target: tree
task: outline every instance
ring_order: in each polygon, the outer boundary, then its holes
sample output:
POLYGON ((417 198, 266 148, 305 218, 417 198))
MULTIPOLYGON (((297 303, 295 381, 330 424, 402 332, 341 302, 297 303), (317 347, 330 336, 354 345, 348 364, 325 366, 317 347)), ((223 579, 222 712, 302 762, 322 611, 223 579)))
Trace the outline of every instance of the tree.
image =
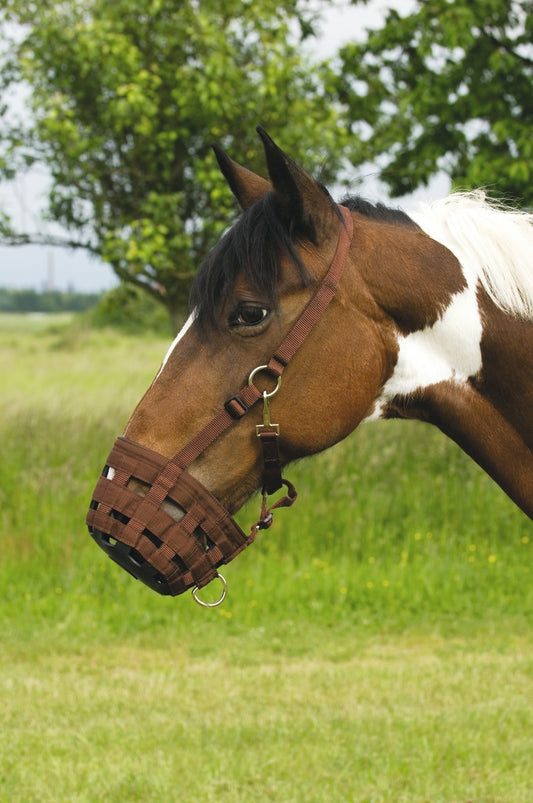
POLYGON ((329 79, 340 100, 346 105, 354 140, 353 157, 355 163, 371 162, 378 165, 380 176, 394 195, 402 195, 427 182, 437 171, 444 170, 460 188, 488 186, 493 193, 533 204, 533 4, 530 0, 418 0, 414 10, 404 18, 394 9, 389 10, 382 28, 371 32, 363 44, 349 44, 340 52, 341 71, 329 79))
MULTIPOLYGON (((21 121, 5 115, 0 140, 4 145, 0 166, 7 178, 34 165, 45 165, 52 177, 46 217, 63 225, 70 245, 86 248, 108 261, 121 279, 145 289, 165 305, 177 326, 192 275, 231 218, 233 205, 210 149, 213 139, 240 156, 253 170, 259 151, 254 127, 262 122, 295 156, 304 159, 307 166, 322 169, 324 179, 332 179, 342 156, 343 132, 319 82, 318 73, 301 53, 301 40, 314 33, 310 0, 265 0, 260 4, 237 0, 3 0, 3 29, 12 35, 4 56, 3 84, 4 94, 17 82, 30 88, 31 116, 21 121)), ((25 232, 14 232, 0 216, 0 240, 21 244, 32 240, 25 232)))

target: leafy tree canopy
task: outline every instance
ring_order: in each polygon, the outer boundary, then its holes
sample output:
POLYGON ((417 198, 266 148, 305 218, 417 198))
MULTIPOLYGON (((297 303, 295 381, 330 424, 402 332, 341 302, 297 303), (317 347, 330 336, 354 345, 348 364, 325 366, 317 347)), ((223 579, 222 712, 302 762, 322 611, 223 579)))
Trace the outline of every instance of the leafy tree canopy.
MULTIPOLYGON (((330 103, 326 102, 317 72, 301 53, 301 40, 313 34, 313 14, 309 0, 262 0, 261 4, 244 0, 3 0, 0 20, 10 37, 4 39, 2 82, 5 97, 14 83, 28 87, 32 114, 17 121, 4 114, 1 135, 0 169, 6 178, 34 165, 46 165, 52 180, 46 215, 66 227, 72 243, 89 249, 111 264, 120 279, 146 289, 164 303, 177 322, 192 275, 231 217, 233 204, 209 147, 215 139, 251 167, 261 171, 255 126, 260 122, 309 168, 321 168, 324 181, 334 177, 346 141, 330 103)), ((0 218, 0 237, 6 242, 26 242, 28 236, 11 232, 5 218, 0 218)))
POLYGON ((407 16, 402 16, 394 9, 389 10, 381 29, 370 32, 364 44, 348 44, 340 53, 341 70, 330 76, 330 85, 347 108, 354 141, 353 163, 371 162, 378 165, 380 176, 394 195, 402 195, 427 182, 439 169, 447 172, 458 187, 487 186, 492 193, 515 198, 528 204, 533 204, 533 5, 530 0, 418 0, 407 16))

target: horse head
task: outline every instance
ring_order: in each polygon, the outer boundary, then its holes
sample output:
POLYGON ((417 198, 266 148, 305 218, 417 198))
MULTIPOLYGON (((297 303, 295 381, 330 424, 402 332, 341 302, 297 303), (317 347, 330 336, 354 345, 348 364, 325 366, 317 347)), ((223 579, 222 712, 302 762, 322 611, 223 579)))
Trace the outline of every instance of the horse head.
MULTIPOLYGON (((326 449, 346 437, 362 420, 379 417, 417 418, 436 424, 477 460, 530 515, 531 451, 519 431, 528 414, 499 403, 483 364, 484 321, 501 313, 451 251, 404 214, 377 206, 370 211, 359 198, 340 208, 327 193, 260 128, 270 180, 258 176, 215 147, 219 166, 243 211, 237 222, 227 231, 199 269, 192 292, 191 315, 169 349, 161 367, 110 454, 87 515, 90 532, 113 559, 161 593, 177 594, 194 585, 201 587, 217 575, 217 568, 254 540, 257 529, 271 525, 273 507, 292 504, 297 494, 281 472, 290 461, 326 449), (248 538, 230 517, 259 489, 263 489, 262 513, 248 538), (289 493, 269 508, 266 498, 285 484, 289 493), (518 481, 510 464, 522 460, 518 481)), ((523 323, 521 342, 531 338, 531 322, 523 323)))
MULTIPOLYGON (((232 161, 223 151, 216 151, 220 167, 243 210, 241 218, 223 237, 199 272, 192 292, 192 315, 174 342, 162 368, 126 426, 125 436, 169 458, 180 450, 246 381, 254 367, 266 363, 305 309, 331 264, 344 221, 330 195, 275 145, 262 130, 270 183, 232 161)), ((284 373, 280 390, 271 401, 271 415, 280 428, 279 450, 282 464, 329 447, 347 435, 370 411, 375 396, 392 367, 377 323, 383 316, 358 275, 345 266, 342 283, 332 301, 284 373), (356 355, 346 348, 347 342, 359 343, 356 355)), ((233 514, 262 484, 262 457, 255 426, 261 422, 262 410, 260 405, 219 438, 189 466, 189 471, 233 514)), ((266 375, 257 378, 269 393, 275 385, 275 379, 266 375)))

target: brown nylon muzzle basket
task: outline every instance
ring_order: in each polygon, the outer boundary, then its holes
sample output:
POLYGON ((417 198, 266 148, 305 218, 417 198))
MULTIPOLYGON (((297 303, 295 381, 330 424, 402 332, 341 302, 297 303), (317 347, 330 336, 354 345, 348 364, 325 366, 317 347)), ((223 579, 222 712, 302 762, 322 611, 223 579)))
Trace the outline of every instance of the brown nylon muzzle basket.
POLYGON ((227 511, 204 487, 176 462, 123 437, 116 440, 94 492, 87 518, 90 534, 115 562, 160 594, 175 596, 194 586, 202 587, 218 575, 217 567, 230 561, 255 539, 255 531, 247 537, 227 511))

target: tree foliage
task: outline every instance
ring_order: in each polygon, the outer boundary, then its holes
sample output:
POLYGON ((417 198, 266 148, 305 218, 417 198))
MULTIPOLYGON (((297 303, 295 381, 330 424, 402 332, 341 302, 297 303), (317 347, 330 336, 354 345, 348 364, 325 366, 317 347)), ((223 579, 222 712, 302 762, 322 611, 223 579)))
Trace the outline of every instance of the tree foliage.
MULTIPOLYGON (((123 280, 145 288, 165 304, 177 321, 194 271, 230 219, 234 208, 209 146, 215 139, 254 169, 259 151, 254 127, 261 122, 311 168, 323 167, 324 179, 332 179, 341 157, 343 133, 316 74, 301 53, 301 40, 313 33, 313 17, 308 0, 263 1, 260 5, 246 0, 33 0, 3 0, 4 29, 13 34, 4 54, 3 87, 5 94, 16 83, 29 86, 31 115, 20 122, 4 116, 0 167, 6 177, 34 165, 45 165, 52 177, 46 215, 69 231, 71 244, 82 246, 101 256, 123 280)), ((9 232, 5 219, 0 221, 0 237, 11 242, 27 242, 26 234, 9 232)))
POLYGON ((488 186, 493 193, 533 203, 533 5, 530 0, 419 0, 408 16, 401 16, 397 10, 389 9, 382 28, 369 33, 365 43, 346 45, 340 54, 341 71, 330 78, 339 98, 346 104, 354 141, 353 158, 356 163, 371 162, 378 165, 381 178, 395 195, 404 194, 425 183, 439 170, 445 170, 459 187, 488 186))

